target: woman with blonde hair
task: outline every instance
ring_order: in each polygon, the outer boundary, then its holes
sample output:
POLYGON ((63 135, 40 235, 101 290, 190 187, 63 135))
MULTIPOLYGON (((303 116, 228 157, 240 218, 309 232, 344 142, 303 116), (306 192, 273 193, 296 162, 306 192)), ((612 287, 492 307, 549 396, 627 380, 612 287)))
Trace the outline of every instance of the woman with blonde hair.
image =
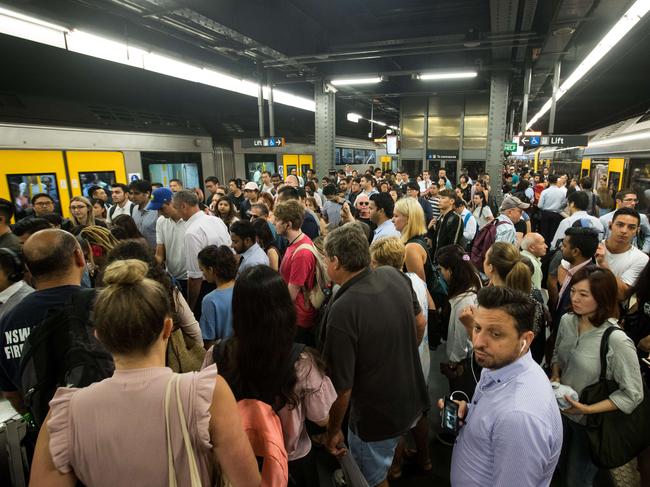
POLYGON ((233 486, 255 486, 261 483, 256 460, 240 421, 236 403, 230 388, 213 366, 199 372, 175 374, 165 366, 165 354, 173 326, 173 309, 167 290, 159 283, 146 277, 149 268, 145 262, 133 259, 113 262, 106 270, 103 288, 94 306, 94 327, 97 337, 114 358, 116 373, 111 377, 82 389, 60 387, 50 404, 50 411, 39 434, 31 470, 30 485, 75 485, 77 479, 85 485, 102 486, 125 485, 191 485, 215 485, 216 463, 233 486), (142 461, 142 451, 147 451, 147 461, 142 461))
POLYGON ((71 215, 71 219, 74 225, 81 227, 93 226, 99 224, 95 220, 95 218, 92 205, 88 199, 82 196, 76 196, 71 199, 69 208, 71 215))
POLYGON ((425 221, 424 213, 420 204, 415 198, 408 197, 398 200, 395 204, 393 220, 396 229, 401 232, 401 239, 405 246, 405 259, 404 266, 407 272, 412 272, 425 282, 429 282, 426 277, 432 278, 428 274, 432 268, 432 264, 424 237, 427 231, 425 221))

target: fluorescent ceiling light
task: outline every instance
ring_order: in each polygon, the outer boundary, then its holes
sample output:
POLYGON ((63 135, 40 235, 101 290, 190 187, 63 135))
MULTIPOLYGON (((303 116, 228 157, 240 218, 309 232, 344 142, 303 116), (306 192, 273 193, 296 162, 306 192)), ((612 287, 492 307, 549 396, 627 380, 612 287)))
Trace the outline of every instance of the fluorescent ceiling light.
MULTIPOLYGON (((637 0, 601 40, 566 80, 561 84, 556 95, 556 101, 560 99, 565 93, 597 64, 650 10, 650 0, 637 0)), ((528 122, 526 129, 531 127, 551 108, 551 98, 543 106, 541 110, 528 122)))
POLYGON ((453 79, 472 78, 476 77, 478 73, 475 71, 462 71, 460 72, 450 72, 432 73, 428 73, 420 74, 416 77, 421 80, 438 80, 453 79))
POLYGON ((376 120, 370 120, 370 122, 381 126, 387 126, 387 124, 383 122, 376 120))
MULTIPOLYGON (((72 30, 0 7, 0 33, 5 34, 101 59, 143 69, 149 71, 254 97, 258 97, 259 83, 240 78, 176 58, 149 51, 98 35, 73 29, 72 30)), ((274 102, 293 107, 315 112, 315 104, 314 100, 280 90, 274 89, 274 102)), ((269 99, 268 87, 264 87, 264 98, 269 99)))
POLYGON ((362 118, 364 118, 360 115, 355 113, 349 112, 351 113, 347 113, 347 120, 354 123, 358 123, 358 121, 362 118))
POLYGON ((348 85, 375 84, 382 81, 382 77, 369 77, 367 78, 358 78, 336 79, 330 80, 330 84, 335 86, 348 85))

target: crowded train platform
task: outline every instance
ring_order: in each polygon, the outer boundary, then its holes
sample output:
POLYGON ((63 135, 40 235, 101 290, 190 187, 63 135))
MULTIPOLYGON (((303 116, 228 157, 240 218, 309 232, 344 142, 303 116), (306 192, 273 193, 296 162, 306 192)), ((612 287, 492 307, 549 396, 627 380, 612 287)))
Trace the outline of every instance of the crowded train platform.
POLYGON ((0 0, 0 42, 5 76, 0 77, 0 485, 8 486, 457 487, 650 487, 650 100, 647 95, 650 0, 591 1, 447 0, 405 2, 142 0, 0 0))

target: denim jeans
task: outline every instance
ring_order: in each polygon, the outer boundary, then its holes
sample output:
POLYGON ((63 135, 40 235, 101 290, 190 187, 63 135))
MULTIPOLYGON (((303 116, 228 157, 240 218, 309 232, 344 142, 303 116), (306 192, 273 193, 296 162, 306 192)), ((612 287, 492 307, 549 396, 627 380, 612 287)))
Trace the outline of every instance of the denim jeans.
POLYGON ((563 416, 563 422, 566 428, 565 442, 568 440, 565 452, 566 457, 562 463, 563 467, 561 470, 561 485, 568 487, 591 487, 599 468, 592 462, 589 451, 589 442, 585 426, 568 419, 563 416))

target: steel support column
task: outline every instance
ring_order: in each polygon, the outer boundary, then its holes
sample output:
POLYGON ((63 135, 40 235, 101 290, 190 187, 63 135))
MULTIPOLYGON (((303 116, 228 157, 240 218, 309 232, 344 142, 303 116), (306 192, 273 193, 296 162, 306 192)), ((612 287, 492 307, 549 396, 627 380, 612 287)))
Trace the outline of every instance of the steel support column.
POLYGON ((532 72, 532 68, 528 67, 525 72, 524 83, 524 91, 521 122, 520 131, 523 134, 526 130, 526 126, 528 122, 528 112, 529 98, 531 86, 532 72))
POLYGON ((508 79, 506 74, 494 74, 491 79, 490 88, 490 97, 488 123, 487 156, 486 165, 486 170, 490 178, 492 193, 500 204, 502 197, 503 143, 505 138, 507 109, 508 101, 508 79))
POLYGON ((460 182, 460 177, 462 169, 463 157, 464 135, 464 129, 465 107, 465 103, 463 100, 463 107, 460 116, 459 139, 459 144, 457 165, 456 170, 456 183, 459 184, 460 182))
POLYGON ((335 93, 324 91, 324 87, 322 81, 316 81, 315 86, 315 160, 314 169, 318 177, 321 178, 329 174, 329 170, 334 170, 335 158, 335 93))
POLYGON ((553 134, 554 131, 556 112, 557 95, 559 87, 560 79, 561 62, 557 61, 554 67, 553 87, 550 112, 548 132, 549 134, 553 134))
POLYGON ((258 95, 257 106, 258 104, 258 115, 259 135, 260 139, 264 137, 264 109, 263 86, 263 82, 260 78, 259 82, 258 95))
POLYGON ((423 141, 422 168, 420 172, 423 172, 425 170, 429 170, 429 162, 427 158, 428 140, 428 130, 429 108, 429 98, 425 96, 424 100, 425 104, 424 110, 423 141))
POLYGON ((269 92, 268 100, 269 110, 269 136, 274 138, 275 134, 274 106, 273 93, 274 90, 273 85, 272 74, 271 70, 268 70, 267 75, 267 80, 269 92))

